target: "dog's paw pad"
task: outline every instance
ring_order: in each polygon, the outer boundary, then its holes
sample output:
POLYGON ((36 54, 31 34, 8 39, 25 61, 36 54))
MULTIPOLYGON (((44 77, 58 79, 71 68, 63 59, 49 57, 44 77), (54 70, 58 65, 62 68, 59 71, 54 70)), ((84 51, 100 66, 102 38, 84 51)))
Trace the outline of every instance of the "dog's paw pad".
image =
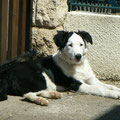
POLYGON ((56 91, 52 92, 50 92, 50 94, 51 98, 56 99, 58 99, 62 97, 61 93, 60 93, 56 91))
POLYGON ((43 98, 38 98, 36 101, 37 104, 44 106, 48 106, 48 102, 49 104, 48 100, 47 100, 43 98))

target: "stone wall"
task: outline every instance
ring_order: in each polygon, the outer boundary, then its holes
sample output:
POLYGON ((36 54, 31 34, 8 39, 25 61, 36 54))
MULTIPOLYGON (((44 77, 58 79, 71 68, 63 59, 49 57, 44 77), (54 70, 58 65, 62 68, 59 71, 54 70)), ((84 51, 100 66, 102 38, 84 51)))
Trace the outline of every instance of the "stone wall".
POLYGON ((39 55, 45 56, 51 54, 53 54, 57 49, 57 48, 54 43, 53 38, 53 37, 57 32, 57 30, 63 30, 63 26, 66 16, 68 9, 67 0, 34 0, 33 5, 33 13, 32 26, 33 24, 32 31, 32 36, 33 48, 36 49, 39 53, 39 55))

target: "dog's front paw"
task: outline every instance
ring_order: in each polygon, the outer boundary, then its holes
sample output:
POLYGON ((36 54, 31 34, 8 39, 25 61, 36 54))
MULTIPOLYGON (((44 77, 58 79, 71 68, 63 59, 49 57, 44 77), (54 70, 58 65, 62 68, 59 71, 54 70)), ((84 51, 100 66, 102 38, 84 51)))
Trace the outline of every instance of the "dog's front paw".
POLYGON ((116 99, 120 99, 120 92, 115 92, 117 91, 113 92, 112 96, 111 97, 116 99))
POLYGON ((50 95, 52 99, 58 99, 62 97, 61 93, 56 91, 52 91, 54 92, 50 92, 50 95))

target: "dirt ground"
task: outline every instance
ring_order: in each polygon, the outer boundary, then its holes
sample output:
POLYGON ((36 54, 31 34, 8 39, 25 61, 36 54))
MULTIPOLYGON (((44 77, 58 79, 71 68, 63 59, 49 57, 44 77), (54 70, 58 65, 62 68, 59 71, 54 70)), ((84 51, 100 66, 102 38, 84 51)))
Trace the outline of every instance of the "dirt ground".
POLYGON ((54 99, 49 100, 49 105, 47 106, 43 106, 37 105, 33 103, 27 102, 22 100, 22 97, 10 96, 9 96, 8 100, 1 102, 0 103, 0 120, 120 120, 120 100, 113 99, 95 96, 89 95, 85 95, 77 93, 72 93, 70 92, 69 94, 65 92, 62 97, 63 98, 56 100, 52 100, 54 99))

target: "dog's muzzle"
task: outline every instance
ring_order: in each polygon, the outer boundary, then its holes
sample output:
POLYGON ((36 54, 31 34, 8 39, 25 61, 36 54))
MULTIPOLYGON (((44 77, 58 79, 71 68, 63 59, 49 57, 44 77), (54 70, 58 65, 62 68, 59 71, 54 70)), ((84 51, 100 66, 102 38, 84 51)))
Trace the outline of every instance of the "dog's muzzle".
POLYGON ((80 55, 82 54, 79 54, 75 55, 76 60, 79 61, 80 61, 82 56, 80 55))

